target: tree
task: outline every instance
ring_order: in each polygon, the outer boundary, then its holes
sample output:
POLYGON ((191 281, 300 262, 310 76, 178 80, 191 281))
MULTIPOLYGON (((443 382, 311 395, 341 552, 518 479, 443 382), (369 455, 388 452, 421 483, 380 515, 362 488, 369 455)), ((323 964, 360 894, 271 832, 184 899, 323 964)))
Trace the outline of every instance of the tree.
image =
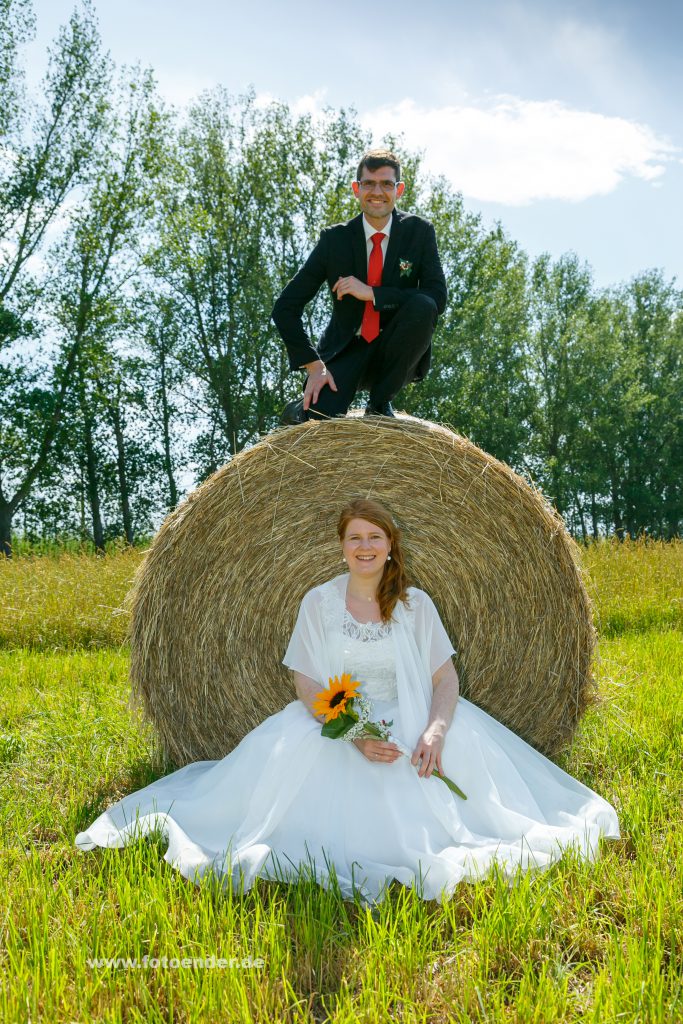
POLYGON ((5 145, 16 122, 20 119, 23 90, 23 73, 18 57, 20 44, 27 42, 33 36, 34 18, 30 0, 0 0, 0 24, 2 28, 0 35, 0 139, 5 145))
POLYGON ((589 333, 594 306, 591 273, 588 266, 581 263, 574 253, 562 255, 554 264, 546 253, 535 261, 531 269, 530 296, 531 329, 529 357, 530 381, 535 391, 535 407, 531 417, 531 432, 528 459, 541 487, 549 496, 561 514, 566 514, 572 508, 573 494, 572 476, 577 446, 579 414, 582 404, 591 401, 593 396, 581 390, 582 337, 589 333))
POLYGON ((106 138, 96 156, 96 174, 65 235, 50 255, 53 266, 52 300, 64 347, 77 353, 79 407, 94 540, 97 548, 104 546, 104 528, 101 521, 99 488, 97 483, 96 432, 109 429, 114 439, 116 472, 124 533, 131 543, 134 534, 125 440, 125 412, 122 404, 124 360, 113 350, 126 314, 125 291, 142 264, 142 255, 136 251, 136 244, 152 215, 152 195, 150 180, 157 168, 159 135, 163 121, 155 105, 154 84, 150 73, 138 74, 123 83, 120 103, 111 105, 106 138))
POLYGON ((37 341, 43 323, 41 301, 45 280, 39 282, 29 268, 44 249, 47 230, 57 220, 71 191, 85 180, 103 128, 110 69, 108 61, 102 56, 92 9, 86 2, 59 34, 51 53, 44 85, 45 103, 28 108, 18 100, 16 64, 18 43, 28 34, 28 4, 6 3, 3 13, 9 14, 10 34, 2 49, 2 94, 12 100, 4 110, 5 158, 0 165, 0 355, 4 385, 0 429, 0 553, 11 554, 11 521, 42 471, 56 437, 62 405, 76 365, 77 346, 57 346, 48 354, 49 344, 37 341))
POLYGON ((407 389, 405 405, 408 412, 446 422, 501 459, 518 466, 522 466, 532 405, 532 392, 525 375, 529 329, 525 257, 499 226, 485 231, 478 216, 465 213, 461 196, 453 193, 443 178, 431 182, 421 210, 434 223, 450 299, 434 335, 432 368, 427 378, 407 389))
POLYGON ((164 506, 166 511, 175 508, 181 496, 177 477, 178 458, 187 457, 187 445, 179 452, 179 440, 176 434, 176 424, 191 426, 192 416, 184 414, 182 392, 185 376, 178 360, 179 337, 178 332, 179 317, 173 300, 160 293, 141 288, 136 294, 131 311, 131 326, 141 355, 137 379, 142 393, 146 419, 160 449, 160 461, 167 488, 164 506))
POLYGON ((683 314, 683 295, 665 281, 661 271, 645 271, 616 292, 614 302, 625 350, 630 354, 634 371, 629 395, 630 415, 622 418, 624 473, 621 485, 624 527, 632 537, 647 529, 655 534, 672 536, 677 532, 683 515, 681 480, 683 465, 683 350, 681 346, 681 318, 683 314))
MULTIPOLYGON (((207 457, 199 471, 204 474, 275 424, 277 413, 291 387, 284 350, 269 315, 284 282, 297 270, 329 216, 344 210, 343 194, 356 168, 349 165, 349 152, 357 156, 359 131, 345 113, 316 125, 310 117, 293 118, 284 104, 258 108, 252 93, 235 100, 221 90, 206 95, 192 108, 169 158, 160 200, 159 246, 149 266, 173 302, 179 340, 177 353, 188 379, 195 380, 198 402, 206 412, 194 451, 207 457)), ((325 300, 323 295, 307 312, 310 330, 316 332, 325 300)))

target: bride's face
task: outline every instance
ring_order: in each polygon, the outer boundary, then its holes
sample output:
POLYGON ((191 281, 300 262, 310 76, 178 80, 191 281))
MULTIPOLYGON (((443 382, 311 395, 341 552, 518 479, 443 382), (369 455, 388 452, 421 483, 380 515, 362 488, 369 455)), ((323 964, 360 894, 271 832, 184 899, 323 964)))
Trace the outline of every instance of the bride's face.
POLYGON ((355 518, 348 523, 342 544, 342 551, 351 573, 364 577, 381 576, 391 548, 389 537, 379 526, 360 518, 355 518))

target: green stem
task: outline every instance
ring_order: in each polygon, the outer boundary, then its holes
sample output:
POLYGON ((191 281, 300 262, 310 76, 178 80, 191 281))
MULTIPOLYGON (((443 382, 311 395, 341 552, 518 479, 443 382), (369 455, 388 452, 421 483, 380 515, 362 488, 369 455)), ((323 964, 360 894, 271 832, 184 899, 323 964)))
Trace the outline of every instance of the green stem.
POLYGON ((434 775, 445 783, 451 791, 466 801, 467 797, 464 793, 452 780, 435 769, 433 772, 434 775))
POLYGON ((365 731, 369 733, 377 738, 381 739, 385 739, 385 733, 382 729, 371 722, 365 722, 364 725, 365 731))

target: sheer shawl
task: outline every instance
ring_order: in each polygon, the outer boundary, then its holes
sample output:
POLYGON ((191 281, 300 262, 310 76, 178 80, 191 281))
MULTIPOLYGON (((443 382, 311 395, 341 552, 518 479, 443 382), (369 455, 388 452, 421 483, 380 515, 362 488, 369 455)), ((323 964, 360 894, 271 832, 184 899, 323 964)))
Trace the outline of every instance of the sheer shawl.
MULTIPOLYGON (((431 598, 423 591, 410 587, 408 606, 399 600, 394 611, 392 628, 395 656, 399 715, 392 728, 393 734, 412 750, 427 725, 433 692, 432 676, 455 652, 431 598)), ((286 666, 326 686, 330 677, 340 676, 344 669, 344 647, 343 620, 349 574, 344 574, 306 593, 303 599, 295 627, 283 661, 286 666)), ((425 797, 454 837, 462 832, 462 824, 454 806, 454 799, 444 784, 435 778, 423 779, 425 797)))
MULTIPOLYGON (((283 717, 288 733, 274 745, 251 794, 249 812, 232 839, 227 856, 237 859, 247 879, 254 880, 269 852, 267 837, 283 818, 300 787, 325 750, 325 744, 338 742, 321 736, 321 724, 306 709, 306 713, 288 714, 283 717)), ((411 750, 427 724, 433 689, 431 675, 455 652, 431 599, 421 590, 409 588, 409 608, 399 601, 394 612, 392 634, 395 649, 399 715, 391 729, 411 750)), ((282 663, 326 687, 329 678, 344 672, 344 646, 343 623, 348 573, 308 591, 302 600, 293 633, 282 663)), ((433 777, 419 780, 424 796, 454 839, 466 832, 454 806, 454 798, 443 783, 433 777)), ((361 757, 360 752, 345 743, 348 757, 361 757)), ((301 708, 300 702, 294 700, 284 711, 301 708)))

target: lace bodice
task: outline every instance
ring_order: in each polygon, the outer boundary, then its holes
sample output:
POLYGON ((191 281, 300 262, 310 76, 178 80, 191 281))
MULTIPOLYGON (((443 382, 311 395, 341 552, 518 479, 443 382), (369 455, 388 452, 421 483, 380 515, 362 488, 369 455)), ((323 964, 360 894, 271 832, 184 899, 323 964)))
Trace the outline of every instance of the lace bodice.
POLYGON ((397 699, 394 645, 391 633, 391 623, 374 622, 358 623, 346 608, 343 622, 344 644, 344 671, 352 673, 353 677, 361 682, 361 693, 373 700, 392 701, 397 699))

